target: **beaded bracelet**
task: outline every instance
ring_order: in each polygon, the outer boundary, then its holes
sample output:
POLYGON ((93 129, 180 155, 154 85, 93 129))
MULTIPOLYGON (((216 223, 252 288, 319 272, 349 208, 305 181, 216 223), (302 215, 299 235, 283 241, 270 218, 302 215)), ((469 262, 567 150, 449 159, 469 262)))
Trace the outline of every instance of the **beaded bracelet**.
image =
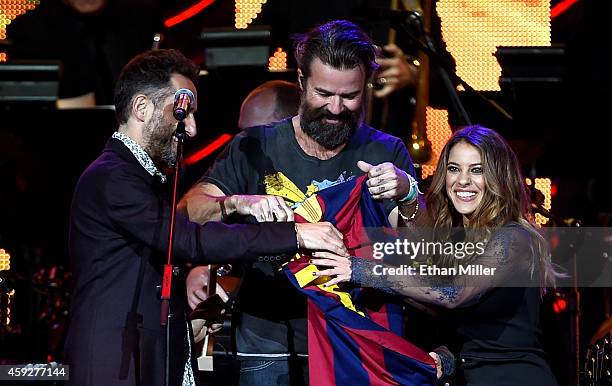
POLYGON ((401 216, 403 220, 407 222, 412 221, 415 217, 419 209, 419 204, 417 200, 416 205, 414 211, 409 217, 403 215, 399 209, 398 210, 399 215, 401 216))

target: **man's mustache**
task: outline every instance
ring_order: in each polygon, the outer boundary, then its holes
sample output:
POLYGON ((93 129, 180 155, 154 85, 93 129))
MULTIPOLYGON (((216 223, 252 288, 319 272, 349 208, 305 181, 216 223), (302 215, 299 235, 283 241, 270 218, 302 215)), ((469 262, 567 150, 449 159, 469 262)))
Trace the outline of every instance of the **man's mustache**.
POLYGON ((344 121, 345 122, 351 120, 353 115, 351 111, 347 109, 342 110, 340 113, 336 114, 329 112, 324 106, 315 110, 315 118, 319 119, 324 118, 330 120, 344 121))

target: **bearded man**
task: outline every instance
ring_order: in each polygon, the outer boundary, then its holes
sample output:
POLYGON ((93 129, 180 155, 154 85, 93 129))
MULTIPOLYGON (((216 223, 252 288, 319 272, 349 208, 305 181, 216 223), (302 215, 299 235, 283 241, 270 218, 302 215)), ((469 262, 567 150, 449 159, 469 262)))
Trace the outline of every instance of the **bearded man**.
MULTIPOLYGON (((294 220, 290 208, 297 208, 313 193, 368 172, 369 189, 375 199, 383 200, 392 224, 397 224, 397 206, 409 217, 415 207, 397 204, 411 191, 407 172, 414 175, 412 161, 402 141, 365 125, 363 121, 367 82, 376 67, 374 50, 370 39, 357 25, 341 20, 327 23, 311 30, 296 41, 295 55, 298 65, 298 81, 301 93, 301 101, 298 115, 270 125, 249 128, 237 135, 206 174, 186 195, 179 206, 194 221, 201 223, 234 215, 251 215, 261 222, 294 220), (224 200, 226 212, 222 214, 215 202, 224 200)), ((236 333, 237 357, 240 361, 240 385, 308 385, 306 310, 306 299, 291 285, 282 272, 278 272, 268 265, 255 263, 247 266, 238 298, 240 313, 236 319, 236 333)), ((189 303, 192 307, 205 298, 206 269, 198 266, 190 272, 187 283, 189 303)))
MULTIPOLYGON (((199 68, 175 49, 144 52, 132 59, 123 69, 116 86, 115 103, 119 127, 109 140, 103 152, 87 169, 80 178, 76 187, 71 208, 69 247, 74 281, 71 303, 71 321, 66 344, 66 359, 70 367, 70 384, 76 386, 145 385, 149 386, 164 385, 165 375, 169 377, 171 385, 194 385, 197 377, 193 377, 193 344, 186 319, 185 280, 179 271, 183 263, 201 264, 213 262, 223 263, 257 259, 262 255, 293 254, 300 248, 319 250, 329 243, 339 253, 346 252, 339 232, 329 224, 294 224, 290 222, 246 225, 228 225, 216 222, 199 225, 178 214, 174 226, 173 264, 176 264, 173 294, 170 304, 170 370, 165 374, 166 329, 160 325, 161 303, 159 296, 171 222, 171 208, 168 202, 169 184, 163 172, 175 162, 177 144, 174 138, 177 122, 173 115, 174 94, 180 89, 189 89, 197 99, 195 84, 199 68)), ((192 137, 197 133, 193 111, 184 119, 186 135, 192 137)))

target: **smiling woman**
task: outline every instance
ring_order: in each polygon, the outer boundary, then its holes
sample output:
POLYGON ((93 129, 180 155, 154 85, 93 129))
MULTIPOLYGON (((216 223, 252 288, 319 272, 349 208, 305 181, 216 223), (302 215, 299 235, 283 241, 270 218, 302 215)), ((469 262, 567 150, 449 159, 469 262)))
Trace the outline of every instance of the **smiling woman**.
POLYGON ((431 186, 426 196, 428 212, 436 228, 449 228, 453 226, 467 226, 474 228, 492 229, 502 227, 509 221, 523 221, 528 224, 531 220, 527 189, 520 171, 520 164, 516 155, 507 142, 495 131, 479 126, 470 126, 454 133, 442 150, 436 171, 433 176, 431 186))
MULTIPOLYGON (((313 263, 331 268, 319 271, 316 275, 334 277, 327 284, 348 281, 364 287, 371 287, 449 309, 440 315, 445 327, 444 333, 456 357, 460 358, 455 384, 475 386, 496 385, 557 385, 538 340, 539 326, 540 288, 554 284, 555 273, 552 268, 546 243, 536 229, 530 212, 529 199, 516 156, 506 141, 494 131, 480 126, 471 126, 455 132, 443 148, 431 185, 425 197, 428 215, 416 223, 433 227, 434 241, 451 243, 456 246, 465 242, 482 242, 485 247, 481 251, 462 255, 456 252, 420 253, 416 261, 434 260, 432 264, 422 264, 417 272, 411 264, 404 267, 414 273, 397 274, 398 265, 389 265, 385 255, 382 260, 334 255, 316 251, 313 263)), ((424 229, 408 224, 410 238, 424 229)))
POLYGON ((472 145, 467 143, 459 143, 450 150, 448 165, 446 169, 446 192, 454 207, 463 217, 463 223, 466 224, 471 216, 479 206, 486 188, 482 172, 482 163, 480 153, 478 149, 472 145))

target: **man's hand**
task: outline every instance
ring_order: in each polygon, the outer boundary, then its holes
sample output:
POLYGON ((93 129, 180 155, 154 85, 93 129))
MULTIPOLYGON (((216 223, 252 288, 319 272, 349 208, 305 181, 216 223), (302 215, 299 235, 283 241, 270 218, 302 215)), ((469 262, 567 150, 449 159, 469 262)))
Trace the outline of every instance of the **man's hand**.
POLYGON ((390 162, 385 162, 375 166, 363 161, 358 161, 357 165, 360 170, 368 174, 368 179, 367 181, 368 189, 373 199, 391 199, 396 200, 404 198, 410 190, 410 181, 408 178, 407 173, 400 169, 390 162))
POLYGON ((394 44, 383 46, 383 50, 387 52, 390 57, 384 58, 377 58, 377 62, 381 68, 376 78, 375 82, 383 87, 379 90, 375 91, 374 94, 377 98, 385 97, 399 89, 409 86, 415 85, 417 80, 417 68, 414 64, 409 62, 400 48, 394 44))
MULTIPOLYGON (((188 303, 192 310, 196 308, 199 303, 207 299, 207 287, 209 280, 209 270, 207 266, 195 266, 189 273, 186 279, 187 293, 187 297, 188 303)), ((216 288, 216 292, 225 303, 230 298, 221 286, 217 285, 216 288)))
MULTIPOLYGON (((222 323, 214 323, 208 327, 206 320, 202 319, 191 319, 192 330, 194 335, 194 340, 196 344, 203 340, 207 336, 205 335, 214 334, 218 332, 222 329, 223 325, 222 323)), ((222 316, 225 312, 225 310, 222 310, 222 316)))
MULTIPOLYGON (((186 279, 187 293, 187 297, 188 303, 192 310, 196 308, 198 304, 208 298, 207 291, 207 287, 209 280, 209 271, 208 266, 195 266, 189 273, 186 279)), ((214 323, 207 327, 204 320, 200 319, 201 320, 193 320, 192 325, 194 332, 194 336, 198 336, 197 342, 202 339, 203 339, 206 334, 211 334, 220 331, 223 325, 222 323, 214 323)), ((216 292, 224 302, 228 301, 229 297, 224 289, 220 285, 216 285, 216 292)), ((224 314, 225 310, 221 312, 224 314)))
POLYGON ((343 241, 343 236, 330 222, 323 222, 319 223, 296 223, 297 236, 300 248, 319 251, 329 251, 338 254, 343 255, 348 253, 343 241))
POLYGON ((282 197, 270 195, 231 195, 224 202, 229 213, 236 212, 242 215, 251 215, 255 217, 258 222, 267 222, 278 221, 280 222, 293 221, 294 217, 293 211, 286 204, 282 197))

